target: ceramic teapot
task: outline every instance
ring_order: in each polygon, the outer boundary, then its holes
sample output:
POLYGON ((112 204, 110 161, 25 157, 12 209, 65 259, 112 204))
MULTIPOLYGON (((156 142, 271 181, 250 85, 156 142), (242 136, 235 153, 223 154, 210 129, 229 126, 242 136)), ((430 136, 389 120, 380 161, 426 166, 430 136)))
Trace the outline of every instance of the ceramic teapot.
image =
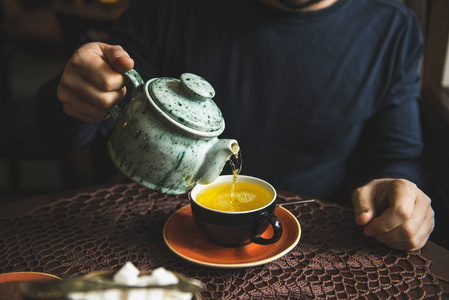
POLYGON ((181 74, 180 79, 164 77, 151 79, 145 83, 134 69, 124 74, 132 81, 134 87, 133 98, 122 112, 118 106, 113 107, 108 111, 116 124, 108 144, 108 151, 113 161, 120 170, 132 180, 156 191, 168 194, 179 194, 184 193, 192 189, 196 183, 207 184, 215 180, 220 174, 228 159, 240 150, 236 140, 216 138, 223 132, 225 125, 221 112, 212 99, 216 94, 213 88, 205 79, 190 73, 181 74))

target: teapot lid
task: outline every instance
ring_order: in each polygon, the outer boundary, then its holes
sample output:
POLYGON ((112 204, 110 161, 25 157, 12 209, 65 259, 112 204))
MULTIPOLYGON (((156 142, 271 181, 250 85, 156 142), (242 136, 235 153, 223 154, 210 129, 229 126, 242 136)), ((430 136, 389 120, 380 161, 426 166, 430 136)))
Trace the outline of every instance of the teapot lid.
POLYGON ((221 112, 218 107, 212 99, 216 95, 213 87, 204 79, 194 74, 188 73, 181 74, 180 80, 173 78, 163 77, 154 79, 148 86, 148 91, 152 99, 161 110, 173 119, 182 124, 190 128, 204 132, 215 132, 220 131, 220 134, 224 129, 224 121, 221 112))

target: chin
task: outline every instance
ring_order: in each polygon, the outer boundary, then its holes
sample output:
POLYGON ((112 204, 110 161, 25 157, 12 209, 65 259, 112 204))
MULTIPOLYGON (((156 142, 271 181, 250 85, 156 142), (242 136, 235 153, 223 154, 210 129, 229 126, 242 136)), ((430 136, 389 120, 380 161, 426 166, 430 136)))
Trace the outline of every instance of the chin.
POLYGON ((300 10, 305 9, 313 5, 323 1, 324 0, 278 0, 282 5, 290 9, 295 10, 300 10))

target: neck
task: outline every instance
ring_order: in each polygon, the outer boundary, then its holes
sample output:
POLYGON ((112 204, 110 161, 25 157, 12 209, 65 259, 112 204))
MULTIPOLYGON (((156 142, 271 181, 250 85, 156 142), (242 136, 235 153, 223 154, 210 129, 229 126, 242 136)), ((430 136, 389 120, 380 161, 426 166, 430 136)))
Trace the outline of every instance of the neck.
POLYGON ((274 8, 281 10, 295 12, 315 11, 323 9, 328 7, 332 5, 339 0, 322 0, 316 3, 311 4, 308 6, 301 8, 294 8, 295 4, 295 1, 298 5, 302 4, 307 3, 308 0, 293 0, 289 1, 289 3, 293 4, 288 6, 283 3, 285 1, 279 0, 259 0, 263 3, 274 8))

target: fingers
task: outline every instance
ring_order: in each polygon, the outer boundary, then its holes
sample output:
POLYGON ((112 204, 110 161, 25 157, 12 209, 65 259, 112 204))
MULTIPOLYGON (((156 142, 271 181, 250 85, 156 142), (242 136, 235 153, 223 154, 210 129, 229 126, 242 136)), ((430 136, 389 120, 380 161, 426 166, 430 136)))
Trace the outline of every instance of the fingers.
POLYGON ((105 92, 99 92, 97 97, 94 97, 95 92, 87 92, 93 89, 92 87, 86 87, 83 89, 78 89, 66 86, 68 87, 58 89, 58 97, 63 105, 64 112, 69 116, 88 122, 94 122, 106 119, 109 115, 107 109, 111 107, 123 98, 126 92, 126 87, 119 91, 105 92))
POLYGON ((87 78, 78 72, 67 70, 70 67, 66 67, 66 71, 61 79, 60 86, 68 90, 63 89, 59 95, 58 95, 61 101, 68 100, 65 96, 69 97, 71 96, 80 101, 85 101, 89 102, 94 106, 105 108, 110 107, 116 103, 119 97, 123 95, 122 91, 124 87, 125 80, 121 79, 122 83, 113 84, 109 87, 105 84, 95 84, 92 79, 87 78))
POLYGON ((363 226, 369 223, 374 217, 376 213, 373 199, 375 199, 373 193, 375 193, 375 189, 368 185, 358 189, 354 192, 352 196, 352 200, 355 212, 355 219, 357 224, 363 226))
POLYGON ((105 44, 99 44, 99 45, 106 57, 106 59, 115 71, 120 73, 124 73, 130 70, 134 67, 134 62, 129 55, 122 47, 118 46, 112 46, 105 44))
POLYGON ((425 245, 430 236, 435 226, 434 219, 434 213, 430 206, 422 205, 422 209, 417 207, 417 213, 421 209, 425 212, 422 219, 421 216, 414 216, 409 220, 391 232, 374 236, 374 238, 380 242, 385 244, 392 248, 411 251, 420 249, 425 245))
POLYGON ((99 43, 91 43, 85 45, 76 51, 67 64, 65 69, 57 92, 57 96, 63 106, 64 111, 68 115, 88 122, 101 121, 108 117, 107 109, 121 101, 126 93, 126 88, 127 78, 120 73, 128 71, 133 67, 134 62, 124 50, 119 46, 115 46, 99 43))
POLYGON ((119 46, 113 46, 101 43, 93 43, 79 49, 74 56, 75 65, 73 64, 74 68, 89 82, 96 86, 100 91, 108 91, 117 90, 123 87, 127 83, 127 79, 121 74, 132 69, 134 62, 123 48, 119 46))
POLYGON ((384 203, 388 205, 381 215, 375 218, 366 226, 364 231, 366 235, 371 236, 389 232, 401 225, 405 222, 410 219, 414 211, 417 191, 417 186, 408 181, 399 179, 397 180, 388 181, 388 187, 383 181, 377 188, 384 190, 385 194, 378 195, 376 200, 379 204, 384 203))
POLYGON ((101 91, 111 91, 120 89, 127 83, 127 79, 121 74, 122 72, 115 70, 113 64, 119 69, 124 70, 126 67, 117 63, 124 61, 120 57, 124 56, 125 51, 119 46, 111 46, 106 44, 96 43, 91 43, 84 46, 77 50, 67 64, 65 72, 68 72, 81 77, 101 91), (119 57, 115 57, 116 54, 119 57))
POLYGON ((365 225, 358 219, 363 219, 363 212, 365 207, 369 207, 372 203, 378 215, 374 215, 364 228, 364 232, 367 236, 371 236, 380 242, 396 249, 407 250, 414 250, 419 249, 425 245, 434 227, 434 212, 431 206, 431 199, 426 195, 414 184, 406 180, 400 179, 379 179, 372 182, 354 192, 353 200, 356 213, 356 222, 360 225, 365 225))

